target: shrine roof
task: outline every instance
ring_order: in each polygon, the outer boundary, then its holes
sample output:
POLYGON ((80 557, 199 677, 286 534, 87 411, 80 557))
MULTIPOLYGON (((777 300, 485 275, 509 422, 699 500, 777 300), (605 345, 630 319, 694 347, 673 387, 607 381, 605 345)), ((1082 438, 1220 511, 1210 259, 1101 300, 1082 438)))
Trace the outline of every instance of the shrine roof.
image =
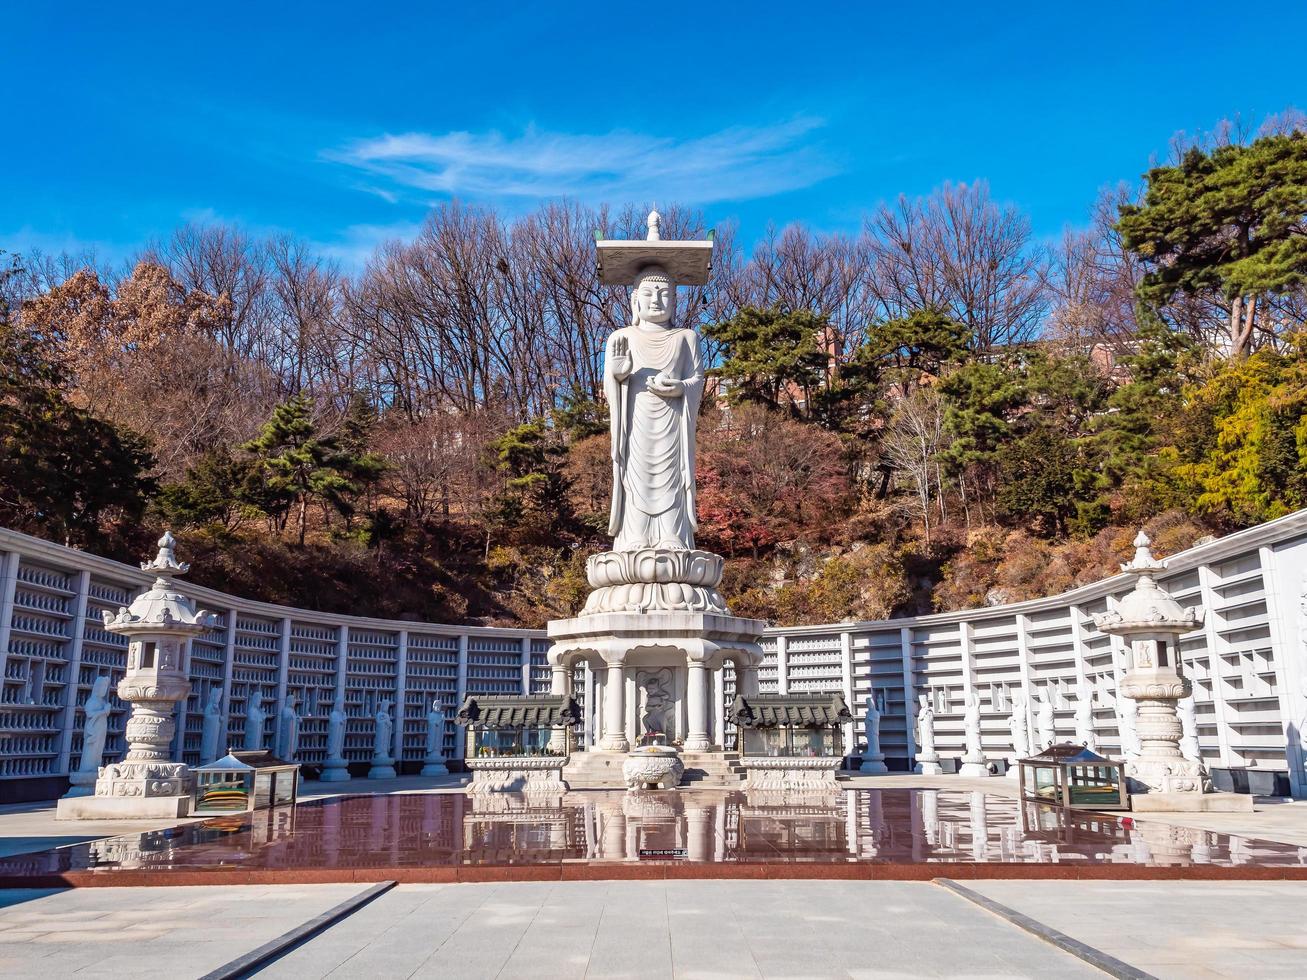
POLYGON ((813 694, 769 695, 737 696, 730 708, 730 719, 739 726, 752 728, 775 727, 830 727, 854 721, 852 715, 841 694, 813 694))

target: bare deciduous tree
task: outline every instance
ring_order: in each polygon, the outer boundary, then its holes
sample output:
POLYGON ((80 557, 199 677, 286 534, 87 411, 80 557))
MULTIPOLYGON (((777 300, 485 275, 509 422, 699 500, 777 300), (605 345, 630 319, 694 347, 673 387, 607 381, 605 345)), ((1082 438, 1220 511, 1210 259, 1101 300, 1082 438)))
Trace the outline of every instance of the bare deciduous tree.
POLYGON ((937 497, 941 509, 943 505, 942 470, 939 457, 944 442, 943 407, 942 399, 933 388, 925 387, 916 390, 897 404, 882 438, 883 452, 891 464, 911 481, 920 509, 925 542, 929 546, 931 538, 931 501, 937 497))

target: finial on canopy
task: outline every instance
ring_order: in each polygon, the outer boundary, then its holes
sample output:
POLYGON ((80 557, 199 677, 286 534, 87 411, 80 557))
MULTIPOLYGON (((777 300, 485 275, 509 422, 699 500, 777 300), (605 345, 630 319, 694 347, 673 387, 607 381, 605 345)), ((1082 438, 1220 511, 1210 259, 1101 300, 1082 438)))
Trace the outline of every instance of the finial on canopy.
POLYGON ((189 569, 189 563, 178 563, 175 554, 175 546, 176 542, 171 532, 166 530, 158 541, 158 552, 153 561, 141 564, 142 570, 155 572, 162 575, 175 574, 185 574, 189 569))
POLYGON ((646 240, 651 241, 661 241, 661 215, 655 210, 651 210, 647 218, 647 223, 648 231, 646 240))
POLYGON ((1145 532, 1141 529, 1133 542, 1135 553, 1131 562, 1121 565, 1121 571, 1143 573, 1166 568, 1166 563, 1155 559, 1150 549, 1151 541, 1145 532))

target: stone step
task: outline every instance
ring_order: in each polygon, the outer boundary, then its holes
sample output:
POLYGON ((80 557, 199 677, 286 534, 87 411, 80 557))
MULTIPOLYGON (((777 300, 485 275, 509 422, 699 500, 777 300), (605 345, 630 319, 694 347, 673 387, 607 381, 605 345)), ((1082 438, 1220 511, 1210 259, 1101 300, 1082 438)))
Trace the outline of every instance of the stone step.
MULTIPOLYGON (((623 753, 615 753, 591 751, 572 754, 561 776, 571 789, 611 789, 624 788, 621 767, 627 756, 623 753)), ((740 784, 746 775, 738 752, 688 752, 680 755, 685 769, 680 785, 715 786, 728 787, 740 784)))

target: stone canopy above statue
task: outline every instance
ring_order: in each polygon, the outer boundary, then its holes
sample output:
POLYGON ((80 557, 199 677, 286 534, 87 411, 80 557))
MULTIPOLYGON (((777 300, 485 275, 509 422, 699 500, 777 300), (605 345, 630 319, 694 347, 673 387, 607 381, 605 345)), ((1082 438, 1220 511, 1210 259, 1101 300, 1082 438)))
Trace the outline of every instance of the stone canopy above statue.
POLYGON ((705 285, 709 279, 713 246, 711 238, 704 240, 662 241, 660 228, 661 216, 654 210, 647 219, 649 231, 646 240, 623 240, 601 239, 597 241, 597 272, 602 285, 631 285, 642 270, 651 266, 659 266, 676 285, 689 286, 705 285))

